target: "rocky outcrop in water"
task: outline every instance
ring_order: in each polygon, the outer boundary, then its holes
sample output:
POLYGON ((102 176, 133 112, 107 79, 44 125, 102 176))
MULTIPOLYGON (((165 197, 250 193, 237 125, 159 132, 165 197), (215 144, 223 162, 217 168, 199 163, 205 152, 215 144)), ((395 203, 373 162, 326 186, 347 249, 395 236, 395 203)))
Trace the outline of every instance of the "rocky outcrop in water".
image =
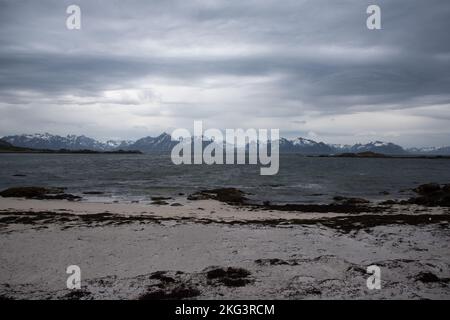
POLYGON ((234 188, 219 188, 217 189, 203 190, 195 193, 187 197, 188 200, 206 200, 211 199, 216 200, 230 204, 244 204, 245 201, 248 200, 244 195, 245 193, 238 189, 234 188))
POLYGON ((82 199, 81 197, 70 194, 65 193, 63 188, 55 188, 33 187, 16 187, 12 188, 8 188, 0 192, 0 196, 5 197, 12 197, 43 200, 45 199, 68 200, 73 201, 82 199))
POLYGON ((450 184, 441 185, 435 183, 431 183, 427 184, 424 184, 412 190, 420 196, 408 199, 406 203, 421 205, 430 207, 435 206, 450 207, 450 184))

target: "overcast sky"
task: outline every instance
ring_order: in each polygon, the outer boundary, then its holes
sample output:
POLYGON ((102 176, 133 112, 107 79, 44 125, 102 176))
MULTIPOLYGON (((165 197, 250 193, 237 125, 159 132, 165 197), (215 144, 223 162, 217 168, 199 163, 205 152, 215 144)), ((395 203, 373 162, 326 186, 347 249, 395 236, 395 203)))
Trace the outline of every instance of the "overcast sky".
POLYGON ((192 128, 194 120, 203 120, 205 127, 226 128, 279 128, 283 137, 301 136, 332 143, 352 143, 376 140, 392 141, 405 146, 450 145, 450 0, 327 0, 272 0, 234 0, 60 1, 44 1, 0 0, 0 135, 41 132, 60 134, 84 134, 102 140, 113 138, 131 139, 154 135, 180 127, 192 128), (81 7, 82 30, 67 30, 66 25, 66 7, 74 3, 81 7), (382 30, 368 30, 366 26, 368 4, 378 4, 382 11, 382 30))

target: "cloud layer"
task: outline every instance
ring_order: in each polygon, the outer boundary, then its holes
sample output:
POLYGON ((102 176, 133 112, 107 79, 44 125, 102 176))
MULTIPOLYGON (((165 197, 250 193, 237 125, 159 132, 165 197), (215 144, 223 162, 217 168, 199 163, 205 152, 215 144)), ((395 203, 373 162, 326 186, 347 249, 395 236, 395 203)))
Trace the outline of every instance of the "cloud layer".
POLYGON ((203 120, 206 126, 219 128, 252 127, 280 128, 286 136, 303 135, 332 142, 349 143, 379 139, 393 141, 407 146, 450 144, 450 43, 448 39, 450 4, 447 0, 422 0, 376 1, 382 11, 382 30, 371 31, 366 28, 366 8, 372 1, 348 0, 343 1, 303 0, 175 1, 171 0, 129 1, 76 1, 82 12, 82 30, 76 31, 66 30, 66 7, 73 1, 0 1, 0 135, 25 132, 82 133, 98 138, 134 138, 180 127, 192 127, 193 120, 203 120))

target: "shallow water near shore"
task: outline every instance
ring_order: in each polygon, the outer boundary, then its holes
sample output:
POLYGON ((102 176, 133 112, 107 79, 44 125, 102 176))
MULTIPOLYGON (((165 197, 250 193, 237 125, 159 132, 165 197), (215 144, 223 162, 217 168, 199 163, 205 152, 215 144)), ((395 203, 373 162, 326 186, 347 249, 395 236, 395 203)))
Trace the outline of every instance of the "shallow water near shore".
POLYGON ((173 197, 203 189, 222 187, 234 187, 249 193, 249 198, 260 201, 266 200, 282 203, 328 203, 336 195, 366 198, 372 200, 397 199, 406 198, 411 195, 410 189, 420 184, 431 182, 446 183, 450 182, 450 160, 444 159, 365 159, 333 158, 312 158, 294 154, 280 154, 280 169, 278 174, 273 176, 260 176, 258 165, 172 165, 169 154, 122 155, 28 154, 0 154, 0 189, 17 186, 41 186, 66 187, 68 192, 82 196, 86 201, 117 201, 121 202, 136 201, 149 201, 152 196, 168 196, 173 197))

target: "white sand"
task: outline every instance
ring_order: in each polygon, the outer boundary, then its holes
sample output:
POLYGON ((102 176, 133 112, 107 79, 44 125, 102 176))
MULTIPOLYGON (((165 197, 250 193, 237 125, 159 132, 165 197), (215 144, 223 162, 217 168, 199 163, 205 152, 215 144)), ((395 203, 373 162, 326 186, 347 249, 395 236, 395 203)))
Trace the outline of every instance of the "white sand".
MULTIPOLYGON (((218 221, 228 221, 248 219, 262 219, 336 216, 338 214, 297 213, 257 211, 236 208, 213 201, 186 202, 180 207, 133 204, 101 204, 78 202, 7 199, 0 198, 0 211, 47 211, 89 214, 108 211, 112 213, 132 215, 152 215, 164 217, 195 217, 185 223, 178 220, 144 224, 136 223, 91 227, 82 225, 66 229, 57 224, 9 226, 0 229, 0 295, 15 298, 64 298, 67 293, 65 268, 74 263, 82 268, 82 286, 90 294, 85 298, 120 299, 135 299, 158 284, 158 280, 150 279, 149 274, 159 270, 167 270, 176 281, 200 290, 199 298, 258 298, 278 299, 329 298, 394 298, 413 299, 417 298, 450 299, 449 284, 416 282, 416 276, 421 272, 430 272, 441 278, 450 278, 450 233, 448 228, 439 225, 409 226, 397 225, 376 227, 369 230, 344 234, 320 225, 263 226, 259 225, 231 225, 220 223, 203 224, 194 222, 196 218, 212 218, 218 221), (252 283, 236 288, 208 284, 203 269, 214 265, 224 267, 232 266, 245 268, 251 272, 252 283), (382 272, 382 290, 367 290, 365 268, 372 264, 380 265, 382 272), (271 258, 295 262, 291 265, 277 265, 259 264, 254 260, 271 258), (184 271, 181 275, 175 274, 177 270, 184 271)), ((432 209, 425 213, 442 213, 442 209, 432 209)), ((413 207, 398 210, 413 212, 413 207)))

